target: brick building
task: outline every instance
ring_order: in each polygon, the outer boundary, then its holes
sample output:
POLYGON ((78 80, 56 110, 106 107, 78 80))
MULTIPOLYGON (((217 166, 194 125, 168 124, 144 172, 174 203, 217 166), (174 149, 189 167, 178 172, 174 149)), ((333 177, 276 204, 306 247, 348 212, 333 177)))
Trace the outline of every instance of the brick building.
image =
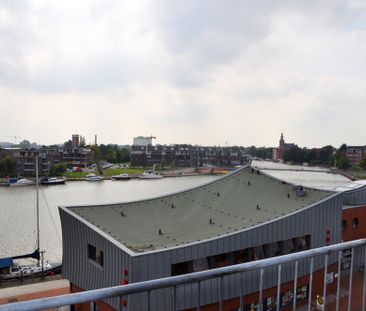
POLYGON ((219 147, 213 146, 209 147, 205 146, 194 146, 186 144, 181 144, 177 145, 172 145, 168 146, 164 145, 148 145, 144 146, 138 145, 132 145, 131 150, 131 164, 134 166, 151 166, 155 164, 158 164, 171 167, 192 167, 209 165, 216 166, 234 166, 248 163, 250 157, 244 147, 235 146, 229 147, 219 147))
POLYGON ((57 148, 59 147, 51 148, 46 147, 38 149, 33 148, 29 149, 0 149, 0 159, 4 158, 8 156, 14 158, 16 162, 16 174, 19 176, 34 176, 36 171, 36 158, 38 155, 39 163, 38 171, 40 175, 48 175, 51 169, 55 164, 62 163, 66 163, 69 168, 76 166, 84 168, 90 165, 92 160, 92 154, 91 150, 84 148, 57 148))
POLYGON ((349 161, 351 165, 352 166, 358 166, 364 156, 366 156, 366 146, 347 146, 347 149, 345 155, 346 157, 349 161))
POLYGON ((279 142, 279 146, 277 148, 273 148, 272 151, 272 160, 274 161, 278 161, 283 159, 283 153, 286 151, 290 150, 291 148, 296 146, 296 144, 292 143, 285 143, 285 142, 283 134, 282 132, 280 138, 279 142))

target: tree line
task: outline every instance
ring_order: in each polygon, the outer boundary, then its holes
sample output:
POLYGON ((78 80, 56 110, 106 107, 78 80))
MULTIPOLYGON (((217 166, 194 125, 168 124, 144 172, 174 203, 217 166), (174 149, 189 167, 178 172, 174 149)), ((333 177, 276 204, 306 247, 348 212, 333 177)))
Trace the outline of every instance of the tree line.
MULTIPOLYGON (((321 148, 314 148, 310 149, 306 148, 301 148, 296 145, 287 150, 284 151, 282 156, 284 162, 291 162, 300 164, 305 163, 312 165, 335 166, 341 169, 348 169, 351 165, 349 161, 346 157, 347 145, 343 143, 338 149, 330 145, 325 146, 321 148)), ((264 159, 272 159, 272 148, 251 146, 249 149, 249 152, 252 156, 264 159)), ((361 168, 366 169, 366 155, 359 165, 361 168)))

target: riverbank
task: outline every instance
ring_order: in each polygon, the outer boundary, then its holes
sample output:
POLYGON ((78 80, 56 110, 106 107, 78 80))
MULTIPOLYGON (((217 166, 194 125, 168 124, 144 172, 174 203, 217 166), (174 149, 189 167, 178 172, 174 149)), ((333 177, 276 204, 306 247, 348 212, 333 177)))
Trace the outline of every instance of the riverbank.
MULTIPOLYGON (((224 175, 229 173, 232 171, 229 169, 223 168, 205 167, 200 168, 186 168, 175 170, 170 170, 162 171, 161 174, 165 177, 186 177, 195 176, 218 175, 224 175)), ((89 171, 87 172, 69 172, 62 176, 60 176, 68 181, 85 181, 86 176, 93 171, 89 171)), ((124 174, 126 171, 125 169, 112 168, 104 170, 101 176, 103 180, 111 180, 113 175, 124 174)), ((136 168, 132 168, 127 171, 131 178, 132 179, 138 179, 139 175, 145 170, 143 169, 136 168)), ((5 186, 6 178, 0 178, 0 186, 5 186)), ((35 181, 35 177, 26 177, 27 179, 35 181)))

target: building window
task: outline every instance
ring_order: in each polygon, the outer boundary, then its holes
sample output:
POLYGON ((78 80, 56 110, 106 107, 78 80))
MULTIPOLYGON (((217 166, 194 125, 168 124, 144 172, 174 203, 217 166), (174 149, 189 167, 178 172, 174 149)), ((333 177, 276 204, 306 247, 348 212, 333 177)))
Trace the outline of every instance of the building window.
POLYGON ((259 260, 264 258, 264 255, 263 246, 257 246, 253 248, 254 253, 253 260, 259 260))
POLYGON ((282 241, 278 244, 280 244, 280 254, 283 255, 292 253, 295 250, 294 245, 293 239, 290 239, 282 241))
POLYGON ((90 259, 102 267, 103 267, 104 262, 104 258, 103 251, 102 251, 94 246, 88 244, 88 258, 90 259))
POLYGON ((208 270, 209 268, 208 262, 207 258, 201 258, 199 259, 193 260, 193 272, 208 270))
POLYGON ((226 266, 230 265, 229 264, 229 258, 228 253, 218 255, 214 256, 213 255, 214 259, 213 268, 218 268, 226 266))
POLYGON ((257 260, 296 252, 309 249, 310 247, 310 235, 298 237, 290 239, 257 246, 235 251, 197 259, 190 261, 178 263, 172 265, 172 275, 176 275, 211 269, 257 260))
POLYGON ((280 255, 280 250, 279 246, 277 242, 273 242, 275 243, 266 244, 264 247, 265 252, 265 256, 266 258, 273 257, 280 255))
POLYGON ((294 241, 295 252, 310 249, 310 236, 308 235, 309 236, 304 236, 295 238, 293 239, 294 241))
POLYGON ((179 275, 193 272, 193 262, 191 261, 186 261, 188 262, 184 262, 175 264, 172 265, 172 275, 179 275))
POLYGON ((342 220, 342 232, 344 232, 347 228, 347 221, 346 220, 342 220))
POLYGON ((353 229, 357 229, 359 222, 358 218, 356 217, 355 217, 352 222, 352 227, 353 229))

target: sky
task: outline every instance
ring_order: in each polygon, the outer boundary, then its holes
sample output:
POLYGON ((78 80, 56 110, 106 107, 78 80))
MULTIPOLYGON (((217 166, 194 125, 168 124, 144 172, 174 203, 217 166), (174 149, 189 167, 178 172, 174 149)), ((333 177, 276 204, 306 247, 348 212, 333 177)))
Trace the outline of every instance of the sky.
POLYGON ((282 131, 286 141, 309 147, 319 147, 330 144, 337 147, 344 143, 351 145, 366 145, 366 1, 356 0, 276 0, 272 1, 262 0, 190 0, 180 1, 164 0, 144 1, 102 0, 54 1, 0 0, 0 141, 13 141, 12 135, 41 144, 63 143, 76 133, 85 137, 87 143, 92 142, 96 133, 100 143, 132 144, 133 137, 154 135, 159 144, 185 143, 207 145, 277 146, 282 131))

